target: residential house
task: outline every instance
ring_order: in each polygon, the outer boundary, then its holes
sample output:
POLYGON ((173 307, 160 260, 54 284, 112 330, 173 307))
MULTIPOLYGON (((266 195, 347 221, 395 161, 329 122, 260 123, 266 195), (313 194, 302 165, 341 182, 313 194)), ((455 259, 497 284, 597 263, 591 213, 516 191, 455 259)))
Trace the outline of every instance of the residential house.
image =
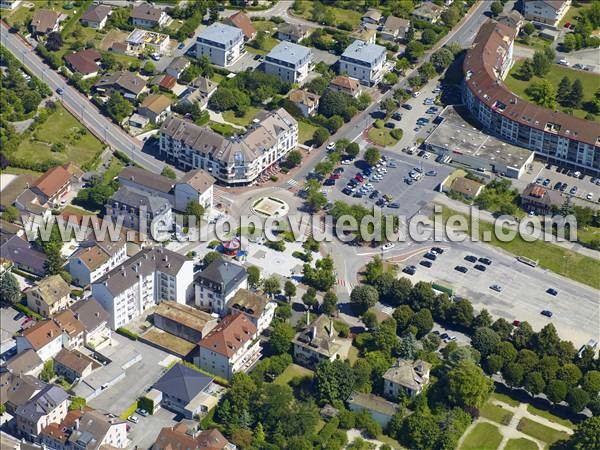
POLYGON ((73 383, 77 380, 81 380, 90 375, 93 371, 101 366, 98 362, 77 350, 70 350, 63 348, 54 358, 54 370, 56 374, 65 378, 69 383, 73 383))
POLYGON ((155 442, 150 450, 168 450, 179 449, 202 450, 236 450, 237 447, 229 442, 217 429, 198 430, 197 425, 193 427, 189 427, 184 423, 179 423, 171 427, 162 428, 155 442))
POLYGON ((177 83, 177 79, 173 76, 166 74, 162 74, 164 75, 160 75, 152 80, 152 84, 158 85, 160 90, 167 92, 172 92, 175 87, 177 83))
POLYGON ((188 121, 170 116, 163 124, 160 131, 160 155, 184 170, 202 168, 222 183, 230 185, 248 185, 258 178, 263 172, 283 158, 297 145, 298 133, 298 123, 288 112, 282 108, 269 112, 265 112, 257 117, 258 122, 242 137, 226 138, 214 132, 209 127, 200 127, 188 121))
POLYGON ((183 255, 158 247, 156 248, 146 248, 92 284, 92 294, 96 299, 109 314, 109 324, 112 329, 116 329, 125 325, 133 319, 144 313, 146 309, 159 303, 164 300, 170 300, 184 305, 191 296, 191 288, 193 281, 193 262, 183 255))
POLYGON ((105 5, 91 5, 85 12, 80 19, 81 24, 88 27, 99 30, 102 30, 105 26, 110 15, 112 11, 110 7, 105 5))
POLYGON ((137 26, 149 28, 166 26, 171 19, 163 9, 155 7, 147 3, 141 3, 140 5, 134 6, 130 13, 130 17, 134 26, 137 26))
POLYGON ((357 79, 351 78, 347 76, 339 75, 334 78, 330 83, 329 88, 334 91, 341 92, 356 98, 361 94, 362 90, 360 83, 357 79))
POLYGON ((89 348, 93 349, 97 348, 102 344, 109 341, 111 336, 111 332, 108 326, 109 315, 106 311, 95 298, 90 298, 77 302, 70 307, 75 316, 84 326, 84 345, 89 348))
POLYGON ((554 28, 558 28, 558 25, 567 12, 571 5, 571 0, 528 0, 522 2, 523 14, 525 19, 536 23, 546 25, 554 28))
POLYGON ((520 199, 521 209, 541 215, 546 215, 552 213, 552 211, 559 208, 564 205, 568 197, 560 191, 547 188, 531 182, 524 190, 521 195, 520 199))
POLYGON ((22 2, 22 0, 0 0, 0 9, 4 9, 13 10, 20 6, 22 2))
POLYGON ((406 34, 410 27, 410 21, 406 19, 397 17, 391 15, 387 17, 387 18, 382 28, 380 35, 384 40, 394 41, 398 39, 405 39, 406 34))
POLYGON ((429 382, 430 378, 430 374, 431 364, 422 360, 414 360, 398 359, 394 366, 386 371, 383 376, 384 382, 384 395, 392 399, 397 400, 403 392, 413 398, 420 394, 429 382))
POLYGON ((209 100, 216 90, 218 85, 207 78, 200 76, 189 84, 182 101, 192 104, 197 102, 200 109, 202 110, 206 108, 209 100))
POLYGON ((181 75, 191 64, 190 60, 183 56, 176 56, 166 68, 166 73, 178 80, 181 75))
POLYGON ((71 53, 65 55, 64 58, 71 70, 81 74, 83 79, 94 77, 98 75, 100 68, 98 63, 101 58, 101 54, 94 49, 90 48, 79 52, 71 53))
POLYGON ((244 52, 244 34, 239 28, 217 22, 215 22, 200 32, 196 39, 196 55, 198 58, 205 55, 210 59, 211 63, 222 67, 226 67, 230 66, 238 60, 244 52))
POLYGON ((47 204, 51 206, 58 205, 63 197, 69 193, 71 189, 74 180, 72 174, 63 166, 57 166, 48 170, 36 180, 30 189, 39 199, 40 204, 43 205, 47 204))
POLYGON ((277 38, 282 41, 286 41, 294 43, 298 43, 302 40, 308 37, 312 31, 310 27, 300 24, 296 24, 284 22, 278 25, 277 32, 277 38))
POLYGON ((312 59, 312 53, 311 49, 291 42, 281 42, 274 47, 264 58, 264 71, 268 74, 275 75, 284 81, 292 83, 301 83, 308 75, 310 66, 312 59))
POLYGON ((31 20, 30 27, 33 35, 46 35, 52 32, 58 32, 61 26, 61 22, 65 17, 61 14, 52 10, 38 9, 35 12, 31 20))
POLYGON ((137 98, 140 94, 146 90, 146 81, 133 73, 128 71, 119 71, 108 74, 105 74, 94 86, 95 90, 100 93, 109 96, 117 92, 122 94, 126 98, 131 100, 137 98))
POLYGON ((364 25, 379 25, 381 21, 382 17, 382 15, 380 11, 374 8, 369 8, 363 15, 361 18, 361 23, 364 25))
POLYGON ((152 94, 145 98, 141 105, 138 108, 138 113, 143 116, 148 118, 152 123, 157 124, 162 123, 171 112, 171 101, 169 97, 161 94, 152 94))
POLYGON ((189 306, 171 301, 162 301, 155 310, 153 316, 153 322, 156 327, 173 335, 193 343, 197 343, 213 329, 217 324, 217 319, 210 314, 189 306))
POLYGON ((150 123, 150 119, 137 113, 133 113, 127 120, 127 124, 131 127, 137 128, 141 130, 142 130, 150 123))
POLYGON ((162 55, 166 53, 169 49, 170 39, 169 35, 141 29, 134 29, 128 36, 125 41, 128 46, 128 52, 137 55, 141 54, 148 51, 162 55))
POLYGON ((171 230, 173 223, 171 204, 166 199, 151 196, 145 192, 126 187, 120 187, 112 196, 105 205, 106 215, 112 219, 115 224, 119 218, 123 218, 122 224, 127 227, 139 230, 141 217, 145 220, 149 228, 152 228, 152 223, 159 224, 165 230, 171 230))
POLYGON ((295 104, 301 111, 304 116, 308 117, 316 113, 319 104, 320 96, 304 90, 296 89, 290 92, 289 96, 289 100, 295 104))
POLYGON ((396 403, 391 402, 381 397, 374 394, 368 394, 356 391, 354 391, 348 400, 348 407, 350 411, 357 412, 366 410, 372 418, 384 428, 386 427, 395 414, 401 411, 400 406, 396 403))
POLYGON ((70 309, 66 309, 56 314, 53 318, 54 322, 59 326, 63 334, 63 340, 62 347, 68 349, 76 349, 82 347, 85 341, 85 327, 82 322, 78 320, 70 309))
POLYGON ((33 274, 39 276, 43 276, 45 272, 46 255, 34 247, 34 245, 18 236, 14 235, 0 246, 0 259, 12 263, 16 268, 33 274))
POLYGON ((70 288, 60 275, 53 275, 42 279, 34 286, 27 290, 27 306, 34 311, 46 317, 52 316, 59 311, 68 307, 70 299, 70 288))
POLYGON ((221 377, 230 380, 234 373, 248 371, 261 357, 260 341, 257 337, 257 330, 255 325, 249 320, 245 314, 226 315, 215 328, 198 343, 199 351, 198 356, 194 358, 194 362, 197 366, 210 373, 221 377))
POLYGON ((358 29, 354 31, 350 34, 350 37, 355 40, 360 40, 366 43, 374 44, 376 43, 377 33, 376 29, 363 26, 358 29))
POLYGON ((177 363, 170 369, 152 386, 152 390, 160 391, 161 406, 173 411, 181 414, 188 419, 192 419, 197 416, 205 413, 218 403, 217 397, 210 394, 215 391, 213 384, 213 378, 180 363, 177 363))
POLYGON ((213 205, 213 188, 215 181, 214 177, 207 172, 201 169, 188 171, 175 185, 174 191, 175 195, 175 209, 179 211, 186 211, 188 204, 191 202, 200 204, 206 210, 212 209, 213 205))
POLYGON ((166 200, 172 205, 174 204, 174 189, 175 181, 165 176, 153 173, 141 168, 133 166, 126 166, 118 175, 118 179, 120 186, 126 187, 131 189, 149 194, 155 197, 159 197, 166 200))
POLYGON ((79 250, 69 257, 69 272, 72 277, 73 283, 81 287, 87 286, 123 262, 127 256, 127 247, 125 242, 108 240, 105 242, 98 242, 84 243, 79 250))
POLYGON ((457 177, 451 182, 450 190, 471 199, 476 198, 480 194, 484 187, 482 183, 463 177, 457 177))
POLYGON ((16 421, 16 428, 20 435, 31 440, 36 440, 42 430, 50 423, 59 423, 66 417, 69 403, 69 396, 61 387, 54 385, 47 385, 31 399, 24 404, 19 406, 15 411, 16 421))
POLYGON ((274 317, 275 310, 277 306, 275 302, 268 299, 263 295, 244 289, 239 289, 227 304, 227 313, 230 314, 242 313, 246 315, 249 320, 256 326, 258 334, 261 334, 270 324, 274 317))
POLYGON ((373 85, 379 82, 383 76, 384 72, 384 66, 386 59, 386 51, 385 47, 375 44, 370 44, 357 40, 347 47, 341 56, 339 70, 341 74, 346 74, 352 78, 358 79, 362 84, 373 85))
POLYGON ((9 371, 4 371, 0 373, 0 404, 4 405, 8 413, 14 416, 17 408, 25 404, 45 388, 46 384, 42 381, 31 375, 13 373, 9 371))
POLYGON ((36 377, 39 375, 43 367, 43 362, 41 359, 33 349, 29 348, 22 352, 17 354, 6 362, 6 369, 14 375, 30 375, 36 377))
POLYGON ((524 18, 522 14, 516 10, 511 10, 509 13, 501 15, 497 20, 500 23, 518 31, 520 31, 525 22, 524 18))
POLYGON ((246 41, 250 41, 256 37, 257 31, 253 25, 249 17, 245 13, 241 11, 237 11, 229 17, 223 20, 227 24, 239 28, 242 32, 246 41))
POLYGON ((300 364, 310 367, 315 367, 320 362, 326 360, 332 361, 336 359, 346 360, 351 346, 351 340, 346 338, 341 338, 335 329, 332 320, 325 315, 321 315, 316 318, 303 330, 297 333, 293 341, 293 352, 294 360, 300 364))
POLYGON ((425 1, 412 11, 411 14, 416 20, 424 21, 430 23, 436 23, 440 19, 441 15, 445 8, 429 1, 425 1))
POLYGON ((218 314, 224 314, 227 304, 239 289, 248 289, 247 273, 244 267, 235 263, 221 259, 217 259, 211 263, 203 270, 196 275, 194 280, 195 288, 195 303, 197 307, 205 309, 218 314))

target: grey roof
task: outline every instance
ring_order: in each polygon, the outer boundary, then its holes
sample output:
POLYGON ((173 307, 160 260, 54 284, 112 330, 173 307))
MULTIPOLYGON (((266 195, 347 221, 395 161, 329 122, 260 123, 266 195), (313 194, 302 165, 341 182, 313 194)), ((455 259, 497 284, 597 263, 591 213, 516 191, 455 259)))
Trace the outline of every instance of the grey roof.
POLYGON ((212 383, 213 378, 203 374, 184 365, 177 363, 157 381, 153 386, 153 388, 165 394, 182 400, 188 403, 192 400, 212 383))
POLYGON ((17 415, 18 415, 32 421, 37 422, 39 418, 50 413, 59 405, 65 401, 68 400, 69 396, 62 388, 55 385, 46 385, 41 391, 25 404, 18 407, 16 411, 17 415))
POLYGON ((205 281, 221 285, 224 292, 228 292, 235 286, 240 283, 243 279, 247 277, 246 269, 240 265, 219 259, 217 259, 207 266, 206 268, 196 275, 196 281, 205 281))
POLYGON ((272 49, 266 57, 269 58, 289 63, 294 64, 306 58, 310 58, 311 52, 310 48, 290 42, 285 41, 281 42, 272 49))
POLYGON ((372 394, 367 394, 356 391, 354 391, 348 401, 350 403, 371 411, 375 411, 390 417, 397 413, 400 409, 399 404, 391 402, 379 396, 372 394))
POLYGON ((376 44, 368 43, 360 40, 356 40, 347 47, 342 55, 342 58, 348 58, 370 63, 374 62, 382 56, 386 51, 385 47, 376 44))
POLYGON ((12 373, 16 375, 27 373, 41 366, 43 362, 36 352, 32 349, 26 349, 25 351, 18 354, 9 360, 8 360, 6 364, 6 368, 12 373))
POLYGON ((201 93, 206 95, 217 89, 218 85, 209 79, 203 76, 199 76, 189 84, 201 92, 201 93))
POLYGON ((96 329, 102 322, 107 322, 109 315, 95 298, 87 298, 89 299, 77 302, 71 306, 71 309, 77 319, 84 324, 86 330, 89 331, 96 329))
POLYGON ((107 88, 113 86, 119 87, 136 95, 140 94, 146 86, 146 81, 140 77, 128 71, 118 71, 111 73, 105 74, 94 86, 98 88, 107 88))
POLYGON ((0 398, 2 399, 2 403, 8 402, 17 407, 23 405, 31 399, 36 394, 47 386, 44 382, 30 375, 24 375, 14 374, 10 372, 0 373, 0 398))
POLYGON ((127 180, 152 190, 164 193, 170 193, 175 183, 174 181, 165 176, 153 173, 141 168, 133 166, 127 166, 118 175, 119 180, 127 180))
POLYGON ((311 28, 301 24, 283 23, 278 26, 278 32, 284 34, 292 36, 297 39, 299 39, 311 28))
POLYGON ((170 69, 176 70, 178 72, 183 70, 191 64, 189 60, 183 56, 179 56, 175 58, 171 61, 171 63, 167 66, 167 70, 170 69))
POLYGON ((119 188, 117 192, 115 192, 111 198, 112 201, 119 202, 121 204, 138 209, 143 206, 145 206, 149 212, 154 215, 163 213, 170 208, 170 204, 166 199, 159 197, 155 197, 140 190, 123 186, 119 188))
POLYGON ((14 262, 17 265, 21 265, 31 267, 38 273, 45 273, 44 264, 46 260, 45 254, 37 250, 28 242, 16 235, 4 242, 4 244, 0 248, 0 254, 1 258, 14 262))
POLYGON ((203 39, 208 41, 222 44, 227 46, 239 41, 241 39, 243 39, 243 33, 239 28, 217 22, 215 22, 202 31, 198 36, 198 39, 203 39))
POLYGON ((102 448, 100 446, 112 426, 117 424, 124 423, 121 419, 109 416, 109 414, 96 410, 91 410, 84 413, 79 419, 79 424, 78 429, 74 429, 68 439, 69 442, 77 445, 77 448, 93 449, 102 448))

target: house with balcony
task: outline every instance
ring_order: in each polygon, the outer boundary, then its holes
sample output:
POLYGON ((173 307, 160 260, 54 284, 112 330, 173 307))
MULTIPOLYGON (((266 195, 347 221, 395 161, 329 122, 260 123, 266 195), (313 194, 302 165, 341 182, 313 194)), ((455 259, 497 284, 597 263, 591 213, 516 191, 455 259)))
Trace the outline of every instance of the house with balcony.
POLYGON ((383 376, 384 384, 384 389, 383 391, 385 396, 394 400, 398 400, 401 394, 406 394, 412 398, 420 394, 429 382, 430 376, 431 364, 425 361, 419 360, 413 360, 399 359, 391 368, 387 370, 383 376))
POLYGON ((228 67, 235 63, 244 53, 244 35, 241 29, 233 26, 215 22, 200 32, 196 39, 196 58, 205 55, 210 59, 211 63, 223 67, 228 67))
POLYGON ((270 324, 274 317, 275 310, 277 306, 276 302, 267 299, 264 295, 244 289, 239 289, 228 302, 226 310, 228 314, 244 313, 249 320, 256 326, 258 334, 261 334, 270 324))
POLYGON ((325 315, 320 315, 305 327, 305 329, 296 334, 292 342, 293 346, 293 357, 296 362, 307 367, 315 367, 322 361, 326 360, 333 361, 336 359, 346 360, 352 343, 350 339, 340 337, 338 332, 333 325, 333 320, 325 315))
POLYGON ((67 416, 69 401, 69 396, 61 387, 54 385, 47 385, 41 390, 35 396, 22 405, 18 407, 15 412, 16 424, 16 430, 21 436, 33 441, 36 441, 42 430, 51 423, 59 423, 67 416))
POLYGON ((194 280, 195 288, 195 302, 196 306, 202 309, 222 315, 226 313, 226 305, 233 297, 238 290, 248 288, 247 273, 245 268, 239 264, 228 261, 217 259, 196 275, 194 280))
POLYGON ((162 9, 146 3, 142 3, 133 7, 130 13, 130 17, 133 25, 148 28, 158 27, 161 28, 167 25, 171 19, 167 13, 162 9))
POLYGON ((264 58, 264 69, 265 73, 277 76, 284 81, 292 83, 300 83, 304 81, 308 75, 311 62, 312 62, 312 51, 307 47, 290 42, 281 42, 272 49, 264 58))
POLYGON ((160 224, 161 229, 169 231, 173 226, 173 217, 171 205, 168 201, 162 198, 153 196, 145 192, 135 189, 127 187, 120 187, 110 198, 105 206, 105 216, 110 217, 115 224, 121 217, 123 226, 141 231, 149 232, 153 224, 160 224), (146 230, 140 230, 140 222, 144 220, 147 225, 146 230))
POLYGON ((80 249, 70 256, 68 266, 72 279, 73 284, 83 287, 87 286, 123 262, 127 258, 126 242, 112 241, 108 240, 104 242, 99 242, 95 241, 83 244, 80 249))
POLYGON ((347 47, 341 57, 339 64, 339 70, 341 75, 345 74, 350 77, 358 80, 363 84, 371 86, 378 83, 384 75, 384 67, 386 59, 386 48, 380 45, 367 43, 359 40, 356 40, 347 47))
POLYGON ((95 298, 90 298, 77 302, 70 307, 75 316, 84 326, 84 345, 91 349, 95 349, 102 345, 110 341, 111 331, 108 325, 109 315, 95 298))
POLYGON ((525 19, 533 22, 539 24, 553 28, 558 28, 559 23, 568 11, 571 5, 571 0, 529 0, 521 2, 523 14, 525 19))

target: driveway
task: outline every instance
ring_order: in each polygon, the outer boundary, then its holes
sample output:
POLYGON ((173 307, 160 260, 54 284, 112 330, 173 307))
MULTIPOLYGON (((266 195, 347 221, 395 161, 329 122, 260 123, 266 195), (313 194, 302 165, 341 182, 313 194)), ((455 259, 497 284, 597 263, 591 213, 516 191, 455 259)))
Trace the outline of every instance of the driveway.
POLYGON ((129 435, 130 443, 128 448, 149 449, 156 440, 162 428, 171 427, 178 423, 183 418, 175 413, 165 409, 160 408, 155 414, 143 417, 136 413, 139 420, 137 424, 128 421, 129 428, 129 435))

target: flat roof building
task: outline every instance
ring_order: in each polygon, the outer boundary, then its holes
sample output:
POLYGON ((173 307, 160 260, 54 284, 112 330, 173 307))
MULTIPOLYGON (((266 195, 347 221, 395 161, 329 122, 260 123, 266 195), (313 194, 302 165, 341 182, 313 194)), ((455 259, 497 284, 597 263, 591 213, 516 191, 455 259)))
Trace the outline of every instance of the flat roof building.
POLYGON ((199 57, 205 55, 210 59, 211 63, 223 67, 229 66, 236 62, 243 54, 244 35, 241 29, 233 26, 215 22, 203 30, 196 38, 196 56, 199 57))
POLYGON ((312 51, 307 47, 286 41, 278 44, 265 56, 264 63, 264 69, 266 73, 278 76, 280 78, 291 83, 300 83, 308 76, 309 68, 312 58, 312 51))
POLYGON ((376 84, 383 76, 386 57, 386 51, 385 47, 375 44, 365 42, 360 40, 356 40, 346 48, 340 59, 340 74, 345 74, 352 78, 358 79, 362 84, 371 85, 376 84))

